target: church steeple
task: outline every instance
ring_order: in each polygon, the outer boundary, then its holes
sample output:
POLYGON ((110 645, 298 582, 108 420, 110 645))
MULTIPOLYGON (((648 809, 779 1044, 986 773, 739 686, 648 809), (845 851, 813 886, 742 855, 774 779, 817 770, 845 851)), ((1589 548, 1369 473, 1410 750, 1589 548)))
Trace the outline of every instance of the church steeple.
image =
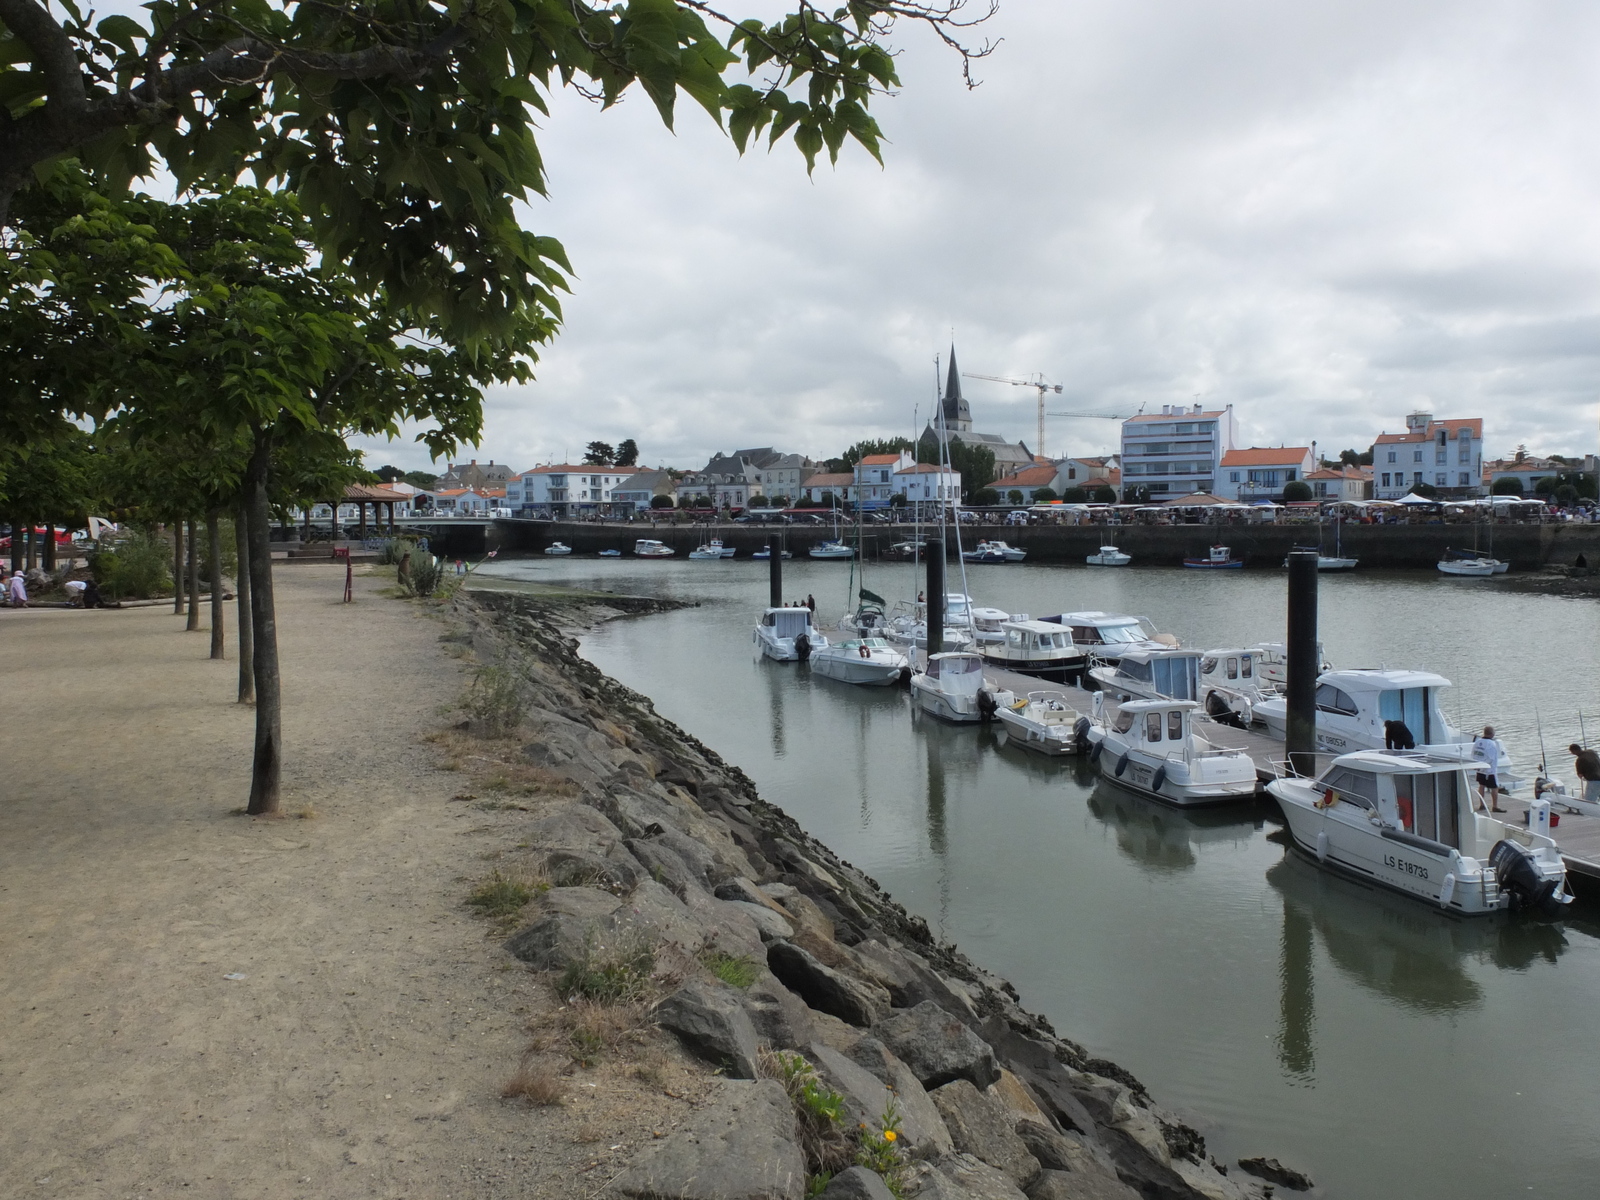
POLYGON ((960 377, 953 343, 950 354, 949 368, 942 403, 944 421, 947 433, 971 432, 971 418, 969 405, 962 395, 959 381, 960 377))

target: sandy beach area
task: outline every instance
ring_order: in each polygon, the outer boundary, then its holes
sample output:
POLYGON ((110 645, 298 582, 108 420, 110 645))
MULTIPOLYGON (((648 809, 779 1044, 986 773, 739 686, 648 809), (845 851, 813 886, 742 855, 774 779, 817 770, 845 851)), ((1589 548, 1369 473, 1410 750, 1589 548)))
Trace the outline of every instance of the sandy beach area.
POLYGON ((253 709, 235 704, 234 605, 228 605, 228 660, 209 661, 207 633, 186 633, 170 609, 0 611, 0 963, 0 1192, 9 1197, 569 1196, 601 1133, 549 1142, 550 1122, 582 1122, 581 1102, 545 1117, 545 1136, 530 1138, 530 1111, 498 1097, 525 1044, 522 1018, 541 990, 499 950, 462 900, 509 832, 500 815, 449 800, 463 782, 420 737, 446 724, 439 707, 458 697, 468 672, 437 619, 378 593, 386 580, 357 577, 356 603, 341 604, 342 568, 299 564, 275 572, 284 682, 285 788, 282 820, 245 818, 253 709))

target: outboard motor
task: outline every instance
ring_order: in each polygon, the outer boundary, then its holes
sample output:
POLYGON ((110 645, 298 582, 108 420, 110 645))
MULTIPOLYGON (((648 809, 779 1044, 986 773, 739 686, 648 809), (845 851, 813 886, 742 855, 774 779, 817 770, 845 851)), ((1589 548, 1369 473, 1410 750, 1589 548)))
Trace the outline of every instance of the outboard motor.
POLYGON ((1502 891, 1510 896, 1512 910, 1550 908, 1558 881, 1542 878, 1529 851, 1509 839, 1498 841, 1489 854, 1489 863, 1494 870, 1498 885, 1502 891))
POLYGON ((997 709, 998 704, 993 692, 985 688, 980 688, 977 694, 977 704, 980 715, 982 721, 987 722, 992 720, 997 709))
POLYGON ((795 640, 795 648, 798 661, 807 662, 811 654, 812 646, 807 634, 799 634, 795 640))

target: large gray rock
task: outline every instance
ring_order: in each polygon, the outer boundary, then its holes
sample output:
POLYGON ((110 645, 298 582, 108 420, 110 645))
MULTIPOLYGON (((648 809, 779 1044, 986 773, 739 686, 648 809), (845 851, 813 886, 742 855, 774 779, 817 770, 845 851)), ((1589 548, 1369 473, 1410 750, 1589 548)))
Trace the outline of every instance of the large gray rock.
POLYGON ((713 892, 718 898, 729 901, 738 901, 771 906, 774 902, 761 888, 748 878, 736 877, 719 884, 713 892))
POLYGON ((891 1054, 876 1038, 866 1035, 845 1051, 844 1055, 894 1092, 901 1115, 901 1127, 912 1150, 912 1157, 938 1156, 949 1153, 954 1149, 949 1132, 931 1098, 906 1064, 891 1054))
POLYGON ((897 1095, 864 1068, 841 1052, 818 1042, 808 1047, 805 1053, 826 1082, 846 1098, 846 1128, 878 1127, 891 1102, 898 1108, 901 1141, 908 1155, 914 1158, 935 1158, 952 1153, 956 1146, 938 1111, 921 1087, 911 1078, 911 1090, 897 1095))
POLYGON ((699 890, 703 885, 676 851, 657 839, 639 839, 629 838, 624 844, 651 879, 665 886, 682 900, 691 890, 699 890))
POLYGON ((834 1177, 820 1195, 819 1200, 894 1200, 893 1194, 880 1176, 864 1167, 854 1166, 834 1177))
POLYGON ((760 1040, 777 1049, 795 1049, 808 1045, 815 1035, 816 1026, 815 1015, 807 1005, 768 971, 763 971, 756 981, 743 994, 742 999, 760 1040))
POLYGON ((748 957, 759 963, 766 958, 765 945, 760 930, 752 919, 736 904, 717 899, 708 892, 695 888, 685 894, 684 903, 692 918, 697 921, 705 932, 707 944, 727 954, 748 957))
POLYGON ((969 1028, 932 1001, 924 1001, 911 1009, 895 1013, 873 1025, 872 1032, 893 1054, 907 1065, 926 1089, 931 1090, 957 1079, 966 1079, 979 1089, 986 1088, 1001 1076, 993 1050, 969 1028))
POLYGON ((1012 1126, 1005 1108, 994 1099, 980 1092, 967 1079, 957 1079, 931 1092, 931 1099, 941 1115, 957 1150, 971 1155, 1000 1170, 1018 1187, 1027 1187, 1037 1176, 1042 1168, 1012 1126))
POLYGON ((674 943, 691 952, 697 951, 706 939, 706 928, 671 891, 653 880, 644 880, 624 902, 608 921, 609 928, 619 935, 634 934, 662 943, 674 943))
POLYGON ((1120 1181, 1114 1176, 1096 1173, 1086 1174, 1049 1169, 1041 1172, 1040 1177, 1027 1189, 1028 1200, 1142 1200, 1140 1193, 1120 1181))
POLYGON ((757 927, 764 942, 791 939, 794 935, 794 928, 782 915, 765 905, 736 900, 725 900, 734 910, 749 918, 757 927))
POLYGON ((825 965, 801 947, 789 942, 774 942, 767 950, 768 965, 775 975, 811 1007, 857 1026, 873 1026, 890 1009, 889 993, 877 985, 852 978, 825 965))
POLYGON ((545 850, 565 850, 602 857, 622 840, 621 831, 600 812, 584 804, 572 803, 533 823, 528 838, 530 845, 545 850))
POLYGON ((537 903, 542 914, 558 913, 576 918, 581 921, 598 925, 607 919, 621 907, 622 901, 615 895, 605 891, 583 886, 573 887, 560 886, 549 889, 538 898, 537 903))
POLYGON ((620 844, 602 855, 576 850, 559 849, 547 854, 543 869, 553 883, 560 887, 571 887, 605 889, 619 895, 631 891, 646 874, 639 864, 620 844))
POLYGON ((1033 1156, 1047 1171, 1070 1172, 1082 1175, 1098 1175, 1117 1180, 1114 1163, 1105 1151, 1089 1144, 1077 1135, 1064 1134, 1029 1121, 1017 1121, 1013 1127, 1033 1156))
POLYGON ((563 912, 550 912, 516 933, 504 943, 506 949, 519 959, 541 970, 561 970, 582 959, 594 926, 594 922, 563 912))
POLYGON ((610 1194, 644 1200, 802 1200, 807 1178, 805 1162, 796 1142, 795 1117, 789 1100, 781 1085, 769 1080, 757 1082, 725 1082, 716 1100, 667 1138, 648 1144, 610 1188, 610 1194))
POLYGON ((609 740, 594 730, 554 712, 531 705, 526 711, 525 720, 533 729, 534 739, 523 747, 523 756, 531 763, 564 778, 581 783, 593 783, 610 776, 616 769, 612 756, 613 748, 609 740))
POLYGON ((655 1019, 660 1026, 675 1033, 691 1052, 714 1065, 725 1068, 731 1078, 756 1079, 757 1033, 737 993, 727 985, 693 980, 662 1001, 655 1010, 655 1019))
POLYGON ((915 1164, 909 1173, 904 1190, 907 1200, 1027 1200, 1025 1194, 1000 1171, 969 1155, 958 1154, 931 1164, 915 1164))

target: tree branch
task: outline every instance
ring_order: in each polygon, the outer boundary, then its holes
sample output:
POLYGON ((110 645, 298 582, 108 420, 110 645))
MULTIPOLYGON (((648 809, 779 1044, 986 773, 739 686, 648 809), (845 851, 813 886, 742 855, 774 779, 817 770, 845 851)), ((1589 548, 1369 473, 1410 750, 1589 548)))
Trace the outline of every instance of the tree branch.
POLYGON ((73 42, 57 21, 35 0, 0 0, 0 20, 33 51, 35 63, 45 78, 48 99, 45 107, 68 113, 81 111, 88 103, 82 74, 73 42))

